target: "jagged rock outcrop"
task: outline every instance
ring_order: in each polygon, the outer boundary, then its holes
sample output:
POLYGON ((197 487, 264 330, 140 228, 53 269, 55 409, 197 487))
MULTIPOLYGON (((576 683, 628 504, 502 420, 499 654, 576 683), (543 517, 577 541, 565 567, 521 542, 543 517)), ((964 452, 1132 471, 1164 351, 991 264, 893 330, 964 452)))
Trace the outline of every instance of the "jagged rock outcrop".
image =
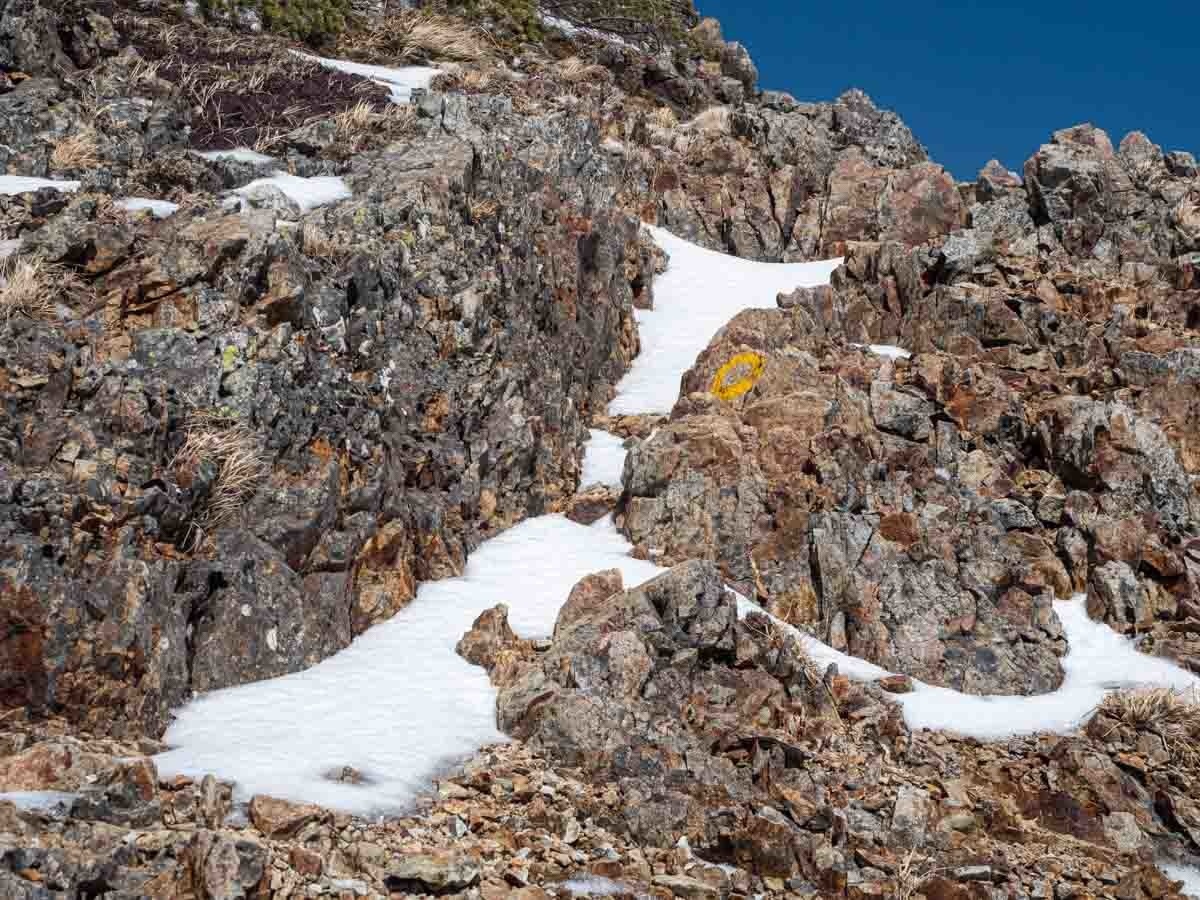
POLYGON ((940 166, 927 162, 924 150, 894 113, 879 110, 861 91, 850 91, 831 104, 801 104, 785 97, 771 97, 761 104, 709 110, 670 132, 652 127, 648 132, 649 150, 656 163, 653 178, 645 187, 644 214, 688 240, 748 258, 787 261, 839 256, 845 241, 883 239, 918 244, 962 227, 965 213, 954 180, 940 166))
MULTIPOLYGON (((699 859, 693 873, 714 862, 780 891, 839 893, 855 885, 869 896, 894 894, 909 878, 951 896, 973 881, 990 882, 999 897, 1040 891, 1040 865, 1021 862, 1025 839, 1056 848, 1109 847, 1107 881, 1136 896, 1170 889, 1143 861, 1172 804, 1191 809, 1178 787, 1159 798, 1120 766, 1145 765, 1145 756, 1127 752, 1139 739, 1113 703, 1082 737, 1013 740, 974 752, 941 735, 910 734, 896 708, 878 688, 815 669, 796 638, 759 613, 738 621, 735 600, 713 564, 692 561, 627 591, 616 571, 596 573, 579 582, 559 615, 550 645, 515 677, 504 662, 492 666, 492 676, 506 669, 497 703, 498 722, 557 764, 578 767, 585 779, 606 790, 603 818, 647 847, 686 846, 699 859), (947 875, 907 875, 900 861, 934 855, 947 875), (1121 731, 1118 742, 1106 746, 1106 730, 1121 731)), ((464 638, 464 647, 495 639, 498 611, 488 612, 464 638)), ((707 896, 726 897, 732 886, 700 876, 707 896)), ((683 881, 664 882, 678 896, 694 896, 683 881)))
MULTIPOLYGON (((1174 176, 1163 162, 1151 181, 1121 181, 1122 168, 1102 132, 1082 127, 1057 134, 1028 164, 1029 197, 1015 177, 993 164, 980 173, 968 228, 914 251, 900 243, 854 243, 831 285, 782 296, 779 311, 747 311, 719 333, 688 374, 670 424, 633 451, 623 501, 625 530, 646 554, 671 562, 702 552, 771 610, 843 649, 916 676, 976 692, 1042 692, 1056 685, 1061 641, 1049 599, 1087 591, 1091 613, 1119 628, 1156 631, 1159 649, 1196 668, 1198 646, 1187 639, 1200 604, 1192 546, 1197 537, 1194 441, 1187 434, 1196 392, 1185 390, 1197 340, 1191 256, 1183 254, 1179 219, 1161 197, 1186 195, 1189 176, 1174 176), (765 374, 746 398, 726 404, 709 395, 711 380, 724 361, 747 349, 765 356, 765 374), (1099 220, 1099 206, 1117 203, 1124 210, 1106 239, 1120 252, 1079 254, 1078 237, 1099 220), (891 360, 852 346, 895 343, 918 355, 891 360), (1087 204, 1071 192, 1098 171, 1106 173, 1087 204)), ((1123 146, 1157 166, 1163 155, 1132 136, 1123 146)))

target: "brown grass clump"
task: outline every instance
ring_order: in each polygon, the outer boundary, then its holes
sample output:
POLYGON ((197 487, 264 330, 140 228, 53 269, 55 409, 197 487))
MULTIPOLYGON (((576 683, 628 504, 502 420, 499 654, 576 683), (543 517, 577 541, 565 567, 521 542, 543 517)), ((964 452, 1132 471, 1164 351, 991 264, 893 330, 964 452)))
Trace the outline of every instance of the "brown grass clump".
POLYGON ((478 66, 467 67, 454 63, 447 63, 440 66, 440 72, 431 81, 431 90, 438 92, 461 91, 472 93, 479 93, 488 90, 497 80, 497 70, 478 66))
POLYGON ((340 46, 351 52, 390 61, 416 62, 432 59, 445 59, 469 61, 479 60, 488 54, 488 48, 479 29, 461 20, 432 13, 401 13, 384 19, 369 29, 355 32, 344 37, 340 46))
POLYGON ((407 30, 406 45, 412 51, 424 51, 432 57, 465 60, 477 60, 486 55, 487 49, 476 28, 457 20, 431 15, 423 15, 415 18, 407 30))
POLYGON ((667 130, 675 128, 679 123, 678 117, 672 108, 667 106, 657 106, 647 116, 648 123, 662 129, 667 130))
POLYGON ((729 133, 731 125, 731 116, 729 106, 713 106, 704 110, 688 122, 679 127, 683 130, 707 134, 720 133, 729 133))
POLYGON ((305 223, 299 232, 299 245, 303 253, 310 258, 334 262, 342 261, 352 255, 353 249, 348 245, 332 237, 316 225, 311 223, 305 223))
POLYGON ((1109 694, 1099 707, 1099 714, 1137 731, 1156 735, 1173 759, 1191 765, 1200 765, 1200 698, 1195 690, 1183 691, 1163 687, 1155 688, 1141 688, 1109 694))
POLYGON ((489 198, 483 199, 472 199, 469 204, 469 209, 471 220, 477 222, 490 218, 496 215, 499 209, 498 203, 494 200, 489 198))
POLYGON ((90 132, 82 131, 63 138, 56 142, 50 156, 49 163, 52 170, 63 171, 83 170, 98 167, 102 161, 96 136, 90 132))
POLYGON ((571 56, 557 63, 555 67, 559 75, 566 81, 573 84, 582 82, 603 80, 607 76, 607 71, 603 66, 587 62, 576 56, 571 56))
POLYGON ((392 104, 380 107, 370 101, 363 100, 334 116, 339 142, 351 148, 361 147, 373 136, 387 136, 397 134, 412 124, 415 118, 415 110, 411 107, 392 104))
POLYGON ((189 535, 187 543, 194 549, 203 540, 204 534, 232 518, 253 495, 271 469, 256 434, 246 426, 228 417, 210 413, 197 413, 191 417, 185 427, 186 439, 168 466, 178 482, 185 485, 193 483, 206 463, 217 470, 209 492, 196 516, 194 531, 189 535))
POLYGON ((73 306, 89 300, 92 292, 85 282, 72 270, 39 257, 20 259, 11 256, 0 264, 0 323, 7 325, 14 315, 42 321, 53 321, 56 317, 56 304, 61 302, 73 306))

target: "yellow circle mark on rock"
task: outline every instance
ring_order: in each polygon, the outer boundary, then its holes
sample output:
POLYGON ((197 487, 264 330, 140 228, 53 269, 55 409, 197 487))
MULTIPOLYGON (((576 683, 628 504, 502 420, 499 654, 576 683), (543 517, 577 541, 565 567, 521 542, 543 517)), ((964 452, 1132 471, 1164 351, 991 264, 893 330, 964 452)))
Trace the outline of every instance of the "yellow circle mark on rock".
POLYGON ((765 360, 760 354, 750 351, 737 354, 724 364, 717 372, 712 383, 711 392, 722 400, 732 400, 748 392, 760 378, 764 370, 765 360), (734 380, 727 383, 727 379, 737 370, 744 367, 748 371, 734 380))

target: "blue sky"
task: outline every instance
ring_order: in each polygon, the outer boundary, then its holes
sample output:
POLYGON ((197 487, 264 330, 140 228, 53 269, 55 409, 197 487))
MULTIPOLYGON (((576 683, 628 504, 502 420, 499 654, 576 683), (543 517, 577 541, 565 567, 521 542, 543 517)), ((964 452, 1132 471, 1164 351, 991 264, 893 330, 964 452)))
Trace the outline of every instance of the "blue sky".
POLYGON ((969 2, 900 4, 865 0, 855 3, 802 3, 773 0, 696 0, 700 12, 720 19, 726 39, 746 43, 759 68, 761 87, 787 90, 801 100, 830 100, 849 87, 861 87, 881 106, 896 110, 931 154, 959 179, 970 179, 993 156, 1015 171, 1055 130, 1088 120, 1107 130, 1115 145, 1126 132, 1140 129, 1166 150, 1181 149, 1200 155, 1200 3, 1138 5, 1050 0, 1002 5, 969 2))

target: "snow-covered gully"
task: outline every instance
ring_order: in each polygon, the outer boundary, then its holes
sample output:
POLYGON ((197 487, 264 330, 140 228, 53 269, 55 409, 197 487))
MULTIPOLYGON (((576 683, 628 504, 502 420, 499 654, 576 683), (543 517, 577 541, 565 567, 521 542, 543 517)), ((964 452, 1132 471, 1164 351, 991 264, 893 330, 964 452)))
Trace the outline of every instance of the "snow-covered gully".
MULTIPOLYGON (((583 527, 553 514, 526 521, 486 543, 471 558, 463 576, 422 585, 415 600, 391 620, 362 635, 349 648, 305 672, 208 694, 182 709, 165 737, 172 749, 156 759, 163 774, 214 774, 235 782, 242 798, 259 792, 361 814, 403 808, 442 769, 486 743, 504 739, 495 727, 495 694, 484 672, 455 655, 454 645, 480 612, 502 601, 510 607, 510 624, 524 637, 548 635, 571 587, 583 574, 618 567, 628 585, 638 584, 663 570, 629 555, 630 546, 608 519, 583 527), (366 775, 363 784, 344 784, 335 777, 347 765, 366 775)), ((638 315, 643 351, 619 386, 612 413, 659 412, 671 409, 682 376, 718 329, 744 307, 774 307, 777 292, 826 282, 839 260, 789 265, 756 263, 705 250, 655 228, 651 234, 671 256, 669 268, 656 283, 655 310, 638 315)), ((1087 616, 1081 596, 1055 604, 1069 642, 1063 686, 1048 695, 980 697, 917 682, 912 693, 898 697, 910 727, 946 729, 985 739, 1039 731, 1068 731, 1080 725, 1108 690, 1136 684, 1200 687, 1200 680, 1169 662, 1138 653, 1131 642, 1087 616)), ((593 431, 584 464, 584 482, 619 483, 625 453, 616 437, 593 431)), ((888 674, 877 666, 837 652, 804 634, 809 653, 821 664, 835 662, 850 677, 869 680, 888 674)), ((871 348, 886 355, 901 356, 900 348, 871 348)), ((755 607, 743 598, 744 612, 755 607)))

